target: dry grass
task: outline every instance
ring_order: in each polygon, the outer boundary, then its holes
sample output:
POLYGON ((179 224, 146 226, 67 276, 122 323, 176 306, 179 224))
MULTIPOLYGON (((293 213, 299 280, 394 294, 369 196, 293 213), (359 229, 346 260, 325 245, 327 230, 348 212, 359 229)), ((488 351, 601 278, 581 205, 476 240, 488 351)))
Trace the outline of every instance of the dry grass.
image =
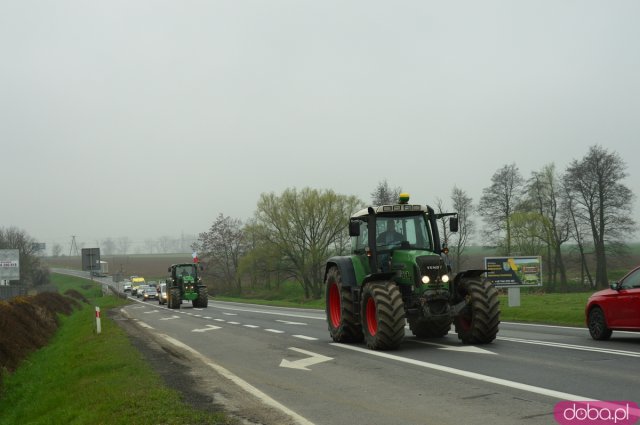
POLYGON ((46 345, 59 326, 58 314, 70 315, 79 304, 77 300, 55 293, 47 292, 32 296, 17 297, 8 301, 0 302, 0 370, 14 371, 18 366, 29 354, 46 345))

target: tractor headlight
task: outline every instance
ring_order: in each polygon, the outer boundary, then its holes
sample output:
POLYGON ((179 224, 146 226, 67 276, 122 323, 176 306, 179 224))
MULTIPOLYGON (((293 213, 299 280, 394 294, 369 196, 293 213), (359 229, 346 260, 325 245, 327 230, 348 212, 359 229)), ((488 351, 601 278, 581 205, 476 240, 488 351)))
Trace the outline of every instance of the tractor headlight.
POLYGON ((449 278, 448 274, 444 274, 441 278, 441 280, 443 283, 447 283, 449 282, 449 278))
POLYGON ((428 284, 430 282, 430 278, 426 275, 424 275, 421 280, 423 284, 428 284))

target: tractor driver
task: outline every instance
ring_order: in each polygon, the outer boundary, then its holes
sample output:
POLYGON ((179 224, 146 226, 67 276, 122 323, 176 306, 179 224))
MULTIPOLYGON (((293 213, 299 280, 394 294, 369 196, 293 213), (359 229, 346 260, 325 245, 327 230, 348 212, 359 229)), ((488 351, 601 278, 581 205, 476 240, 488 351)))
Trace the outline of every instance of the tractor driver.
POLYGON ((395 227, 395 223, 394 219, 386 219, 386 230, 378 235, 377 240, 377 244, 386 246, 395 244, 400 243, 404 240, 404 236, 400 233, 396 231, 395 227))

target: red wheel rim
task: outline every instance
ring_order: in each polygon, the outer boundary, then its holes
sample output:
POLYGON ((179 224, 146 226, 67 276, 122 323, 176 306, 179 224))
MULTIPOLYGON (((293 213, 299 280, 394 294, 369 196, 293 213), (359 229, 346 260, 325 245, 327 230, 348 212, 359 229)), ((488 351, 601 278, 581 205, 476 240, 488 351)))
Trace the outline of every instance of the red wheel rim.
POLYGON ((334 328, 339 327, 341 322, 341 306, 340 293, 337 284, 331 284, 329 291, 329 303, 328 301, 329 309, 329 316, 331 323, 334 328))
POLYGON ((375 302, 373 298, 368 298, 366 306, 366 319, 367 327, 368 331, 371 336, 375 336, 377 333, 378 327, 376 307, 375 302))

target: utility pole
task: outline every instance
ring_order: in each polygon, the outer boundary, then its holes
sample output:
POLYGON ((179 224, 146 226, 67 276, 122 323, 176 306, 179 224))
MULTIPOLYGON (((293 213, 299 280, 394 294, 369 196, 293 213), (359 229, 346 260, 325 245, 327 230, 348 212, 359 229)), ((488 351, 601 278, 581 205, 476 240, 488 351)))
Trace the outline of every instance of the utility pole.
POLYGON ((71 245, 70 247, 69 256, 71 256, 73 251, 75 256, 77 256, 79 255, 78 248, 76 242, 76 236, 74 235, 72 235, 71 245))

